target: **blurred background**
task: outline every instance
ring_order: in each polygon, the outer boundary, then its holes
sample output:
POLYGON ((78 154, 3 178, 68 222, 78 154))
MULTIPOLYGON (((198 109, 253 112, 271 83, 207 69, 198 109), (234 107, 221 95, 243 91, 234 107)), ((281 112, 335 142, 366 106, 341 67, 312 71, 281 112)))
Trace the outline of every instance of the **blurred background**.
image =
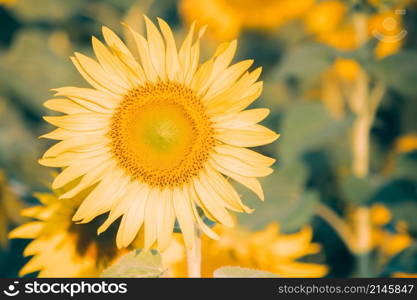
POLYGON ((266 201, 262 204, 251 194, 242 189, 244 201, 257 210, 251 215, 239 216, 239 225, 251 231, 261 231, 273 222, 278 222, 281 232, 291 234, 310 226, 313 231, 313 241, 321 244, 321 250, 300 260, 328 265, 328 277, 383 276, 410 276, 417 273, 417 32, 417 2, 404 0, 203 0, 141 0, 0 0, 0 277, 16 277, 26 260, 22 254, 28 240, 9 240, 6 233, 25 221, 19 214, 20 209, 37 203, 33 192, 47 191, 51 171, 36 162, 51 142, 37 138, 51 129, 41 118, 49 112, 41 104, 52 97, 51 88, 63 86, 86 86, 68 58, 75 51, 91 55, 91 35, 101 38, 101 26, 105 25, 124 37, 123 21, 143 33, 143 13, 152 18, 162 17, 170 24, 178 37, 182 37, 192 21, 209 26, 202 48, 206 59, 220 42, 238 38, 237 59, 255 58, 254 68, 263 66, 264 93, 254 106, 271 108, 271 114, 264 124, 281 134, 279 141, 258 150, 277 159, 273 174, 263 180, 266 201))

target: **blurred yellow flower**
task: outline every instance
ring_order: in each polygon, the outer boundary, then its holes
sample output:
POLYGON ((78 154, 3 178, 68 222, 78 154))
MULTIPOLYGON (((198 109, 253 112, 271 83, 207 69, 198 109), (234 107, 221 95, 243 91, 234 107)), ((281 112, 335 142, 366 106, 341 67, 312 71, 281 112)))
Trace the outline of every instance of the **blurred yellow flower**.
MULTIPOLYGON (((223 266, 239 266, 271 272, 283 277, 321 277, 326 275, 328 271, 327 266, 321 264, 302 262, 296 260, 308 255, 317 253, 321 250, 319 245, 311 242, 312 238, 312 231, 310 227, 305 227, 298 232, 293 234, 284 234, 280 233, 279 224, 273 223, 263 230, 252 233, 244 229, 233 230, 219 225, 215 226, 214 230, 219 235, 220 239, 216 242, 203 236, 202 243, 202 277, 212 277, 215 270, 223 266)), ((187 268, 185 258, 184 248, 179 241, 171 246, 163 256, 164 262, 169 269, 173 277, 187 277, 187 268)))
POLYGON ((0 0, 0 5, 4 4, 7 5, 11 5, 15 3, 17 1, 15 0, 0 0))
POLYGON ((400 137, 396 140, 395 147, 395 151, 398 153, 405 153, 417 150, 417 134, 412 133, 400 137))
POLYGON ((360 71, 360 67, 359 63, 352 59, 347 59, 337 58, 333 66, 333 70, 335 71, 337 76, 341 78, 349 81, 353 81, 357 76, 358 72, 360 71))
POLYGON ((310 32, 320 35, 332 33, 337 30, 347 10, 346 4, 340 1, 332 0, 326 1, 320 1, 311 9, 308 12, 305 16, 304 21, 307 28, 310 32))
POLYGON ((22 201, 20 201, 12 190, 7 181, 6 176, 2 170, 0 170, 0 248, 8 246, 8 240, 7 236, 10 224, 19 224, 25 219, 20 216, 20 211, 23 207, 22 201))
POLYGON ((383 227, 393 220, 392 219, 391 213, 388 208, 381 204, 374 204, 371 208, 363 207, 359 207, 353 210, 349 216, 350 224, 353 232, 352 247, 357 253, 366 253, 375 249, 379 251, 384 255, 388 257, 394 256, 409 246, 413 241, 412 237, 409 235, 406 224, 403 222, 397 222, 395 232, 389 230, 383 227), (368 232, 368 238, 365 242, 360 240, 364 235, 359 232, 368 232), (361 222, 361 220, 366 220, 367 216, 371 217, 369 223, 361 222))
POLYGON ((370 16, 368 23, 368 35, 376 37, 379 41, 375 49, 375 54, 377 58, 383 58, 390 55, 394 54, 399 51, 401 47, 406 34, 403 28, 401 15, 392 10, 383 12, 370 16))
POLYGON ((22 225, 10 232, 9 237, 16 238, 33 239, 25 249, 24 256, 33 256, 25 266, 19 272, 20 276, 39 271, 38 277, 96 277, 125 250, 118 250, 114 243, 115 229, 98 236, 96 232, 98 224, 94 222, 87 224, 76 224, 71 221, 72 217, 86 193, 70 199, 58 199, 65 190, 61 190, 53 194, 36 194, 42 204, 24 209, 21 214, 35 220, 22 225))
POLYGON ((400 272, 396 272, 392 274, 392 277, 397 278, 417 278, 417 273, 414 274, 410 273, 400 272))
POLYGON ((127 247, 143 227, 145 251, 157 243, 159 251, 167 248, 170 243, 175 221, 177 219, 188 247, 194 246, 196 227, 214 239, 216 234, 202 222, 197 207, 201 208, 208 217, 218 223, 233 227, 234 221, 228 210, 250 213, 252 210, 243 204, 239 195, 230 182, 230 178, 249 188, 263 200, 262 188, 257 178, 269 175, 275 160, 245 148, 268 144, 279 138, 276 133, 258 123, 268 116, 270 110, 263 108, 245 110, 262 92, 262 82, 257 81, 262 69, 247 71, 254 61, 246 60, 230 65, 237 48, 236 40, 220 45, 212 58, 200 65, 200 43, 205 27, 196 34, 193 24, 178 52, 172 31, 165 21, 158 19, 160 30, 145 16, 147 38, 130 29, 141 59, 136 59, 124 43, 108 27, 103 27, 103 35, 107 46, 93 36, 93 48, 98 61, 76 52, 72 59, 79 72, 93 88, 66 87, 55 89, 57 98, 45 102, 45 107, 66 114, 62 116, 51 116, 43 118, 58 128, 42 137, 61 141, 46 151, 39 163, 51 167, 66 167, 54 180, 52 187, 57 190, 75 179, 82 178, 74 188, 59 197, 63 199, 71 198, 88 187, 94 187, 85 198, 72 219, 86 224, 101 214, 111 212, 97 231, 104 232, 112 223, 121 218, 116 241, 118 247, 127 247))
POLYGON ((332 0, 318 2, 306 15, 304 20, 307 30, 316 36, 316 39, 320 42, 325 43, 333 47, 343 50, 354 50, 358 45, 358 38, 356 34, 354 26, 351 22, 346 22, 345 18, 348 8, 344 2, 332 0))
POLYGON ((204 24, 208 24, 210 33, 214 37, 220 40, 226 40, 234 38, 238 36, 241 30, 246 28, 251 29, 259 29, 270 30, 275 29, 287 22, 304 14, 314 4, 315 0, 242 0, 210 0, 206 1, 192 0, 181 0, 179 8, 182 18, 189 24, 195 20, 204 24))
POLYGON ((341 1, 332 0, 318 2, 306 15, 304 19, 305 24, 308 31, 316 35, 316 39, 320 42, 327 44, 335 48, 346 51, 355 50, 365 42, 371 38, 376 38, 379 40, 375 50, 375 56, 380 59, 393 54, 399 51, 406 33, 403 28, 401 15, 396 12, 397 7, 368 16, 363 15, 365 18, 363 33, 358 32, 359 29, 355 22, 354 18, 350 16, 347 4, 341 1))

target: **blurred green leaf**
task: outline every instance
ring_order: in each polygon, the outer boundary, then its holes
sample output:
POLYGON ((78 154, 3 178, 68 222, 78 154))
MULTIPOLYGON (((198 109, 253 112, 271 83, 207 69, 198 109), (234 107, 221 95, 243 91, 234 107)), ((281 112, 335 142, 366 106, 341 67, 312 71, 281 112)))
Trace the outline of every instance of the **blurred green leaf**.
MULTIPOLYGON (((288 165, 283 168, 278 168, 277 171, 263 180, 265 196, 265 202, 256 201, 253 206, 256 210, 251 215, 243 214, 239 215, 239 222, 246 226, 258 230, 275 221, 280 223, 281 229, 285 232, 290 232, 298 229, 310 221, 314 214, 316 204, 318 200, 318 195, 312 191, 305 191, 305 183, 307 176, 307 171, 304 165, 300 163, 297 163, 292 165, 288 165)), ((248 192, 242 189, 245 196, 243 199, 250 197, 248 192)))
POLYGON ((0 98, 0 166, 7 169, 8 173, 21 181, 25 182, 27 185, 36 186, 41 183, 37 180, 41 180, 46 173, 46 168, 41 167, 37 162, 41 154, 41 143, 36 137, 34 132, 30 129, 24 118, 19 112, 15 106, 4 98, 0 98))
POLYGON ((54 21, 59 21, 63 19, 68 17, 76 12, 81 10, 81 8, 85 1, 79 0, 64 1, 48 0, 24 0, 22 1, 17 1, 12 7, 16 14, 19 18, 25 21, 43 21, 47 20, 54 21))
POLYGON ((232 267, 226 266, 228 267, 222 267, 214 271, 214 274, 213 274, 215 278, 277 278, 279 277, 275 274, 268 272, 253 269, 238 267, 232 267))
POLYGON ((405 153, 407 154, 400 154, 396 156, 396 163, 394 171, 393 177, 400 178, 406 178, 412 180, 417 181, 417 161, 416 157, 417 155, 409 153, 405 153))
POLYGON ((153 253, 153 251, 143 252, 138 251, 140 250, 135 250, 131 252, 124 255, 117 261, 111 266, 104 270, 100 277, 109 278, 157 278, 162 276, 166 271, 162 265, 161 256, 157 253, 153 253))
POLYGON ((282 59, 275 72, 274 78, 279 79, 290 79, 294 78, 302 84, 306 86, 319 79, 322 72, 331 66, 336 56, 336 50, 323 44, 311 43, 306 43, 293 49, 289 49, 282 59))
POLYGON ((326 142, 336 136, 340 135, 346 131, 353 120, 349 117, 344 120, 337 120, 332 117, 327 110, 321 103, 302 102, 293 105, 288 111, 284 119, 281 131, 282 135, 278 144, 281 160, 287 163, 299 159, 301 155, 307 151, 314 150, 322 146, 326 142))
POLYGON ((412 274, 416 273, 417 267, 417 244, 415 241, 412 245, 391 259, 385 266, 380 275, 382 277, 387 277, 392 276, 396 272, 403 272, 412 274))
POLYGON ((408 227, 409 231, 413 233, 414 235, 417 234, 417 220, 416 216, 417 208, 417 202, 407 201, 406 202, 402 202, 397 204, 398 205, 391 205, 391 211, 394 219, 398 220, 402 220, 406 222, 408 227))
POLYGON ((397 54, 389 56, 381 60, 376 60, 374 63, 368 64, 369 71, 379 80, 383 81, 389 86, 395 88, 400 93, 404 94, 405 96, 416 97, 417 95, 417 55, 416 51, 410 50, 403 50, 397 54))
POLYGON ((345 199, 349 202, 354 203, 359 205, 364 204, 371 199, 376 190, 378 186, 377 182, 371 178, 367 177, 368 178, 359 178, 354 176, 350 176, 343 181, 341 185, 342 192, 345 199))
POLYGON ((81 76, 76 72, 69 58, 58 54, 51 49, 51 42, 50 35, 40 30, 31 30, 29 29, 20 31, 16 38, 10 51, 0 57, 0 82, 5 84, 11 91, 15 95, 34 113, 41 115, 43 111, 42 103, 52 96, 50 90, 52 88, 68 85, 75 85, 81 80, 81 76))

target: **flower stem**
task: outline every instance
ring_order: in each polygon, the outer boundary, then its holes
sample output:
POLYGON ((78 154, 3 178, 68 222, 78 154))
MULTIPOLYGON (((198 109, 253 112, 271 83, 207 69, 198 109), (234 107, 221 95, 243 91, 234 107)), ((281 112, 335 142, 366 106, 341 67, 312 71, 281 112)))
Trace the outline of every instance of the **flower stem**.
POLYGON ((188 248, 187 251, 187 259, 188 273, 188 277, 193 278, 200 278, 201 276, 201 239, 200 232, 196 227, 195 232, 195 242, 192 248, 188 248))
POLYGON ((349 227, 343 219, 338 216, 338 215, 325 205, 321 203, 318 203, 316 209, 316 214, 329 224, 336 232, 342 240, 352 253, 356 252, 353 242, 354 238, 353 239, 353 234, 349 227))

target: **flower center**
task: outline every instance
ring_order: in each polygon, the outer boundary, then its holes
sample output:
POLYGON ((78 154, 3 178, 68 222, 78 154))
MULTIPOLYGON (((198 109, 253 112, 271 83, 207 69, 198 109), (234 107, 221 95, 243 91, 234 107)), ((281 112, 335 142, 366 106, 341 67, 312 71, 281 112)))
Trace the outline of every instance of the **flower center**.
POLYGON ((132 90, 125 96, 113 117, 109 133, 112 151, 119 164, 134 178, 155 187, 179 186, 189 182, 204 166, 214 145, 213 130, 202 103, 192 90, 179 84, 159 82, 155 84, 149 84, 132 90))

